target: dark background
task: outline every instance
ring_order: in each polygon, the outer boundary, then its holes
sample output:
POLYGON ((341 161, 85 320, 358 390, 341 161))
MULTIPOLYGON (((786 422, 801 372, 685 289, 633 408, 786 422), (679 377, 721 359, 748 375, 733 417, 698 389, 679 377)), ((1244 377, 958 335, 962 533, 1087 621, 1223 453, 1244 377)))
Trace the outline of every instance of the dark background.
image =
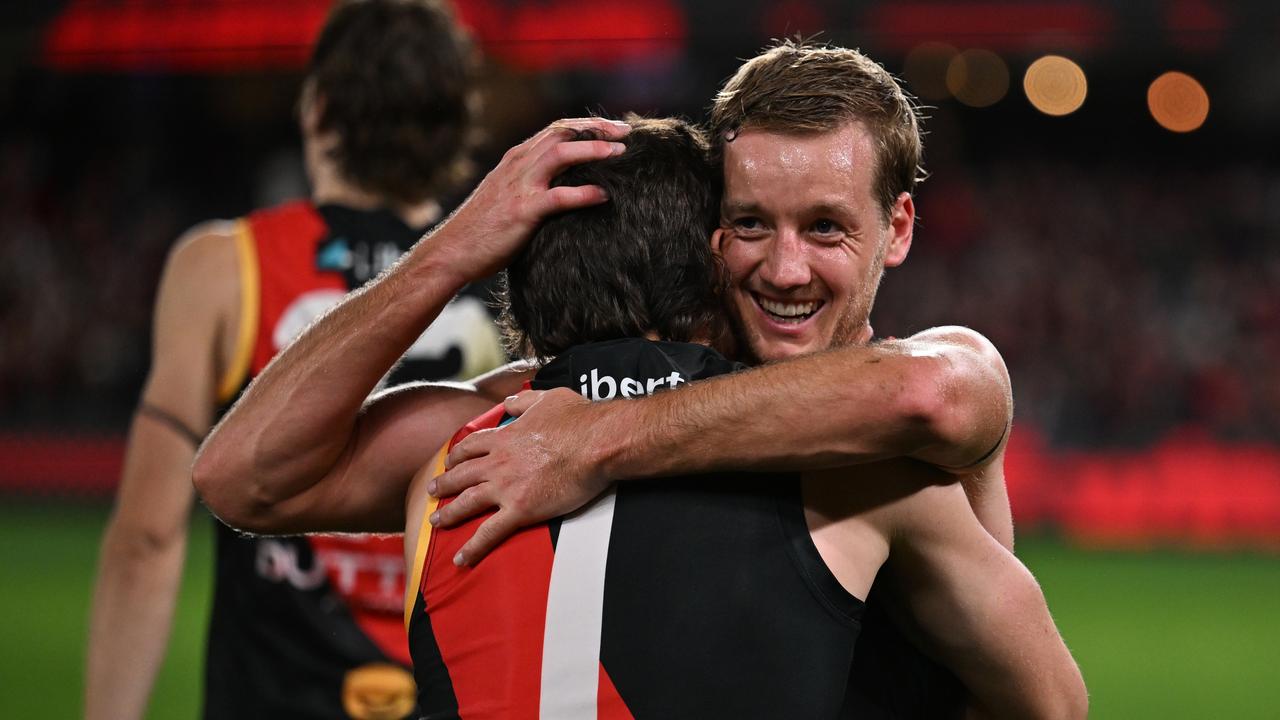
MULTIPOLYGON (((773 37, 800 35, 861 48, 903 78, 927 106, 926 164, 933 176, 919 189, 916 241, 906 265, 887 273, 872 320, 879 336, 901 336, 938 324, 968 324, 992 338, 1012 372, 1017 412, 1006 468, 1023 559, 1036 574, 1093 692, 1094 717, 1274 717, 1279 639, 1274 600, 1280 592, 1280 206, 1280 6, 1259 0, 897 2, 757 1, 457 0, 485 55, 486 142, 476 159, 485 170, 509 147, 557 117, 632 112, 702 118, 718 84, 773 37), (907 71, 926 43, 994 52, 1007 69, 1008 90, 990 106, 973 108, 936 89, 938 78, 907 71), (1021 86, 1026 68, 1047 53, 1078 62, 1089 82, 1086 101, 1068 117, 1050 117, 1032 108, 1021 86), (1147 86, 1171 69, 1196 77, 1210 97, 1206 123, 1188 134, 1162 129, 1147 107, 1147 86)), ((307 193, 293 111, 309 43, 327 11, 325 0, 73 0, 64 3, 12 2, 0 6, 0 588, 0 647, 31 649, 0 661, 0 717, 71 717, 78 702, 81 650, 96 546, 119 469, 124 431, 147 369, 151 307, 165 254, 186 228, 307 193)), ((152 717, 189 716, 195 706, 208 591, 209 525, 197 520, 170 661, 159 681, 152 717)))

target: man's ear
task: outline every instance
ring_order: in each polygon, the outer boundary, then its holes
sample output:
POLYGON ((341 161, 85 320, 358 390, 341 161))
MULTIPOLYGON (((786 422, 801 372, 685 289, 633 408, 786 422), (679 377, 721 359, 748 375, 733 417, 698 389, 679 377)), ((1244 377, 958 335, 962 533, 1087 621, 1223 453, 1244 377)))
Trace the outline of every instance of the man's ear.
POLYGON ((889 235, 885 258, 885 267, 896 267, 904 262, 912 244, 915 214, 912 196, 906 192, 902 192, 896 200, 889 219, 889 235))
POLYGON ((298 103, 298 118, 301 129, 304 136, 316 136, 319 132, 319 127, 324 107, 324 99, 317 89, 314 78, 309 77, 304 81, 298 103))
POLYGON ((714 255, 721 255, 721 246, 725 232, 724 227, 719 227, 714 230, 710 238, 711 248, 714 255))

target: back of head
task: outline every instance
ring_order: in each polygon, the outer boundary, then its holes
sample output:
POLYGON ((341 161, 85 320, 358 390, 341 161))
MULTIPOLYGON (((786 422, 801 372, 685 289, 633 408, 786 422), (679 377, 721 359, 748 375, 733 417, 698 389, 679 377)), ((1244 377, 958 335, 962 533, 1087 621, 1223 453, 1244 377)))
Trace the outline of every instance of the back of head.
POLYGON ((332 10, 317 41, 309 66, 309 79, 321 104, 318 130, 336 132, 338 142, 332 153, 344 177, 360 188, 395 201, 413 204, 454 189, 467 176, 467 157, 472 134, 474 59, 469 39, 457 25, 447 5, 439 0, 342 0, 332 10))
POLYGON ((781 41, 743 64, 716 96, 711 112, 710 127, 713 157, 719 165, 724 145, 740 132, 751 129, 784 134, 811 134, 832 131, 850 122, 862 122, 876 141, 879 156, 873 186, 878 201, 887 214, 901 192, 912 192, 918 180, 923 177, 921 136, 918 109, 886 69, 855 49, 781 41))
POLYGON ((718 199, 704 135, 681 120, 627 118, 633 129, 625 140, 627 148, 621 156, 571 167, 554 180, 554 185, 600 185, 611 199, 602 205, 566 212, 545 221, 507 271, 502 322, 512 355, 546 359, 578 344, 655 334, 662 339, 687 342, 714 334, 720 316, 717 291, 721 277, 708 240, 718 218, 718 199))

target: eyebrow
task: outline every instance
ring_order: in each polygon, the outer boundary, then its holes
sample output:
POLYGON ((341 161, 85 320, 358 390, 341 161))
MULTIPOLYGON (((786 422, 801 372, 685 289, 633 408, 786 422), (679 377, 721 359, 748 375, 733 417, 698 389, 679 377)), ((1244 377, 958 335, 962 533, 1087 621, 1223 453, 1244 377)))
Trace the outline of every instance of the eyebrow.
POLYGON ((854 208, 850 206, 841 204, 820 203, 809 208, 810 212, 817 215, 823 215, 838 216, 844 218, 856 218, 856 212, 854 208))
POLYGON ((761 214, 761 208, 759 204, 754 202, 740 203, 742 202, 727 202, 722 205, 722 212, 728 214, 737 214, 741 213, 754 214, 761 214))
MULTIPOLYGON (((839 203, 825 202, 820 202, 805 209, 807 215, 821 215, 847 217, 856 217, 856 212, 853 207, 839 203)), ((722 212, 728 214, 761 214, 765 211, 758 202, 727 202, 722 205, 722 212)))

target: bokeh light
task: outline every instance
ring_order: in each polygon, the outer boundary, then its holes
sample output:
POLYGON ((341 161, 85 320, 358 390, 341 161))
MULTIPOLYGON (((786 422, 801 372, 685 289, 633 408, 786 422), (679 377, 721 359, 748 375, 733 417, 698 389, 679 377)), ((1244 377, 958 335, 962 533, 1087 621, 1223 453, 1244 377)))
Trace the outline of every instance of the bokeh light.
POLYGON ((1149 87, 1147 94, 1148 107, 1156 122, 1170 131, 1182 133, 1194 131, 1203 125, 1208 115, 1210 102, 1207 92, 1196 79, 1184 73, 1172 71, 1160 75, 1149 87))
POLYGON ((905 58, 903 74, 911 92, 920 98, 928 100, 940 100, 950 97, 951 94, 947 86, 948 67, 959 51, 955 47, 944 43, 927 42, 922 43, 911 50, 905 58))
POLYGON ((1024 74, 1023 85, 1027 98, 1034 107, 1047 115, 1056 116, 1063 116, 1076 111, 1083 105, 1087 95, 1087 80, 1085 74, 1078 64, 1067 58, 1055 55, 1047 55, 1034 61, 1024 74))
POLYGON ((955 56, 948 65, 946 76, 946 84, 951 93, 963 104, 979 108, 993 105, 1004 97, 1009 88, 1009 73, 1005 62, 993 52, 981 49, 968 49, 955 56))

